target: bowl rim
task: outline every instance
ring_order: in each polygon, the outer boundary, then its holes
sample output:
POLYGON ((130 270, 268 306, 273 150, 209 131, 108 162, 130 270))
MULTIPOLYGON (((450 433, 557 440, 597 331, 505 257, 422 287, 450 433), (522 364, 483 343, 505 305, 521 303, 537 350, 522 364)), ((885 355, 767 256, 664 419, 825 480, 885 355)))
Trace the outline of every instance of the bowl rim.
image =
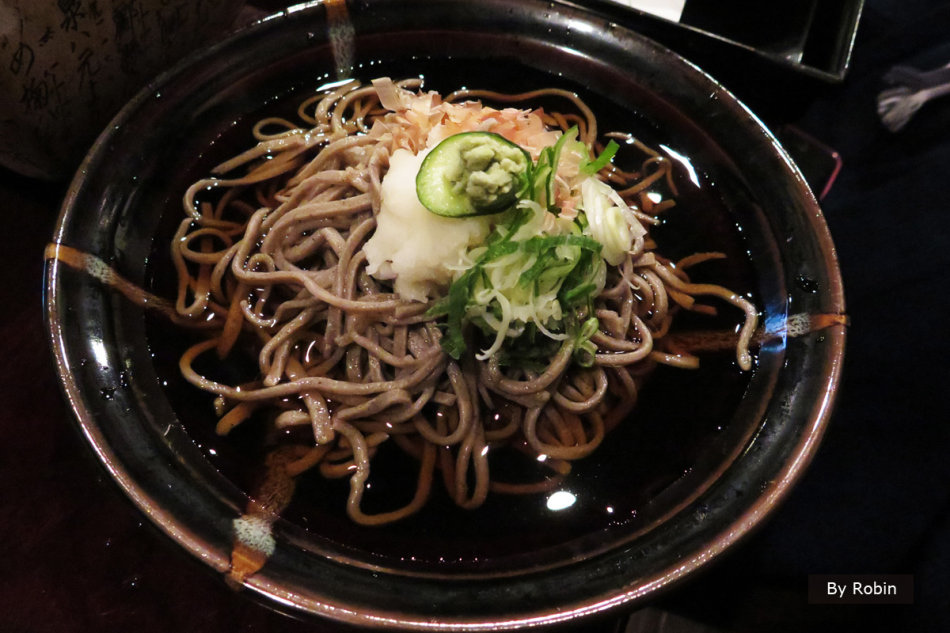
MULTIPOLYGON (((828 343, 821 357, 826 373, 797 442, 788 449, 792 457, 781 466, 770 485, 730 524, 710 538, 708 544, 677 564, 645 577, 629 578, 607 594, 504 616, 464 617, 361 609, 297 587, 288 587, 264 573, 248 577, 243 587, 277 610, 319 615, 344 623, 373 627, 424 630, 499 630, 565 622, 631 605, 673 585, 716 558, 763 523, 784 498, 812 460, 829 421, 840 379, 847 327, 840 322, 823 331, 828 343)), ((76 363, 64 326, 66 309, 61 282, 64 265, 55 259, 47 259, 44 291, 45 317, 57 373, 79 430, 108 474, 140 511, 168 537, 218 573, 227 574, 230 560, 220 547, 157 501, 126 468, 99 426, 96 413, 87 405, 83 385, 77 380, 76 363)), ((90 175, 100 169, 114 135, 148 101, 188 69, 217 57, 229 48, 297 19, 319 20, 333 0, 298 4, 237 32, 220 43, 193 54, 155 79, 120 111, 91 148, 70 185, 56 224, 53 241, 61 244, 90 175)), ((746 118, 787 169, 789 181, 811 212, 805 219, 819 249, 828 284, 821 292, 829 311, 845 314, 844 297, 834 245, 818 204, 797 167, 765 125, 725 88, 690 62, 642 36, 618 27, 614 32, 633 39, 669 59, 715 93, 718 101, 731 108, 732 115, 746 118)), ((599 23, 599 19, 568 3, 542 3, 573 18, 599 23)), ((460 4, 459 0, 436 0, 440 5, 460 4)), ((503 6, 502 0, 492 0, 488 5, 503 6)), ((530 0, 526 5, 541 5, 540 0, 530 0)), ((376 5, 398 3, 384 0, 376 5)))

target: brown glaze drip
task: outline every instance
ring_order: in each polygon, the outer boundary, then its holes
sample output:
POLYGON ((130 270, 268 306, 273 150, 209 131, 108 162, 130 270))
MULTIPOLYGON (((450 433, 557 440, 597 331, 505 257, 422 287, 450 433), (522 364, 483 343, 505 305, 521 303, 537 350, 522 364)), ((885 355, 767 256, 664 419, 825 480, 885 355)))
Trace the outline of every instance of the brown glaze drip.
POLYGON ((104 261, 93 255, 59 243, 48 243, 44 251, 44 259, 57 261, 73 269, 85 273, 121 294, 134 304, 157 312, 177 325, 192 327, 207 327, 215 324, 220 315, 216 315, 210 320, 199 320, 183 317, 177 313, 173 302, 151 293, 123 277, 104 261))
MULTIPOLYGON (((784 338, 795 338, 836 326, 850 326, 850 318, 845 314, 830 314, 826 313, 812 314, 799 313, 790 315, 783 326, 772 331, 760 326, 754 333, 750 342, 751 346, 758 347, 766 343, 784 338)), ((665 345, 671 352, 682 353, 722 352, 735 349, 740 336, 736 332, 726 330, 696 330, 668 334, 665 345)))
POLYGON ((227 578, 239 586, 249 577, 261 569, 271 554, 266 542, 272 539, 270 530, 272 524, 292 500, 296 485, 296 479, 288 471, 287 466, 302 456, 301 447, 291 446, 275 450, 267 455, 262 476, 254 487, 243 514, 237 521, 253 527, 250 537, 242 530, 236 528, 234 536, 231 563, 227 578))

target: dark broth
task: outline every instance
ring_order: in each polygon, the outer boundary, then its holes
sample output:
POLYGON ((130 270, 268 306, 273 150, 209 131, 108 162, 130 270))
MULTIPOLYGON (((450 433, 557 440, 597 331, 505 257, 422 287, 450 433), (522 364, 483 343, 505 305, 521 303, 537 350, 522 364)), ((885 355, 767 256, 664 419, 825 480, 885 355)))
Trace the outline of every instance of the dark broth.
MULTIPOLYGON (((636 530, 669 509, 673 501, 655 502, 659 495, 685 477, 703 475, 694 471, 704 452, 723 434, 750 378, 737 369, 733 352, 705 354, 697 372, 659 366, 644 385, 637 407, 592 456, 574 463, 572 472, 562 487, 577 499, 569 508, 553 512, 546 507, 547 495, 515 496, 492 494, 481 508, 471 511, 456 508, 442 488, 438 476, 428 505, 414 517, 382 527, 363 527, 352 523, 345 514, 348 480, 326 481, 317 472, 300 476, 293 504, 282 514, 286 521, 306 530, 324 546, 379 564, 426 569, 457 567, 464 570, 503 566, 505 560, 564 547, 587 551, 606 539, 636 530)), ((601 131, 629 131, 652 147, 665 145, 690 158, 701 186, 691 183, 685 169, 677 168, 678 206, 666 214, 663 225, 653 230, 661 254, 674 259, 698 251, 724 251, 729 260, 705 263, 690 272, 694 280, 714 282, 746 295, 754 290, 753 273, 735 214, 725 204, 705 168, 716 160, 714 148, 687 126, 670 125, 675 115, 661 122, 593 93, 577 83, 515 64, 486 67, 461 60, 416 58, 403 63, 364 63, 357 73, 361 78, 425 76, 425 87, 445 94, 463 86, 513 92, 551 85, 578 91, 598 116, 601 131)), ((180 376, 176 363, 192 336, 150 314, 148 329, 155 365, 169 399, 186 430, 225 477, 250 492, 264 458, 265 424, 262 419, 247 421, 226 437, 215 436, 212 396, 188 385, 180 376)), ((181 215, 179 196, 190 183, 207 175, 212 166, 253 144, 249 129, 257 119, 274 114, 291 117, 298 103, 327 78, 301 80, 291 88, 275 86, 245 96, 247 116, 221 121, 208 137, 183 142, 175 175, 167 183, 166 209, 147 272, 152 291, 173 297, 174 275, 166 247, 181 215)), ((364 503, 366 511, 383 511, 407 502, 414 489, 417 465, 393 446, 384 445, 372 462, 371 486, 364 503)), ((721 316, 714 318, 683 315, 675 328, 733 329, 742 317, 740 312, 717 302, 721 316)), ((245 380, 255 367, 236 363, 213 370, 224 379, 245 380)), ((638 151, 624 146, 620 159, 639 163, 638 151)))

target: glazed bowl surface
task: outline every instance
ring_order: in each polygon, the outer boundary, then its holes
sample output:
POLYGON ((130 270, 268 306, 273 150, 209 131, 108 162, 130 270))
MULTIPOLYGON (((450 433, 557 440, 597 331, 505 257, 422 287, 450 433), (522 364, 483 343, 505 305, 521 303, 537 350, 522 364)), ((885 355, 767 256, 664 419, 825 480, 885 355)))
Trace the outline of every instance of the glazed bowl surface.
MULTIPOLYGON (((715 559, 765 519, 787 493, 812 458, 830 416, 844 352, 845 308, 834 248, 818 204, 792 161, 757 117, 703 71, 648 39, 567 3, 495 0, 380 0, 319 2, 292 7, 190 58, 159 77, 126 106, 100 137, 71 184, 53 242, 100 259, 134 286, 158 292, 173 274, 165 253, 186 186, 249 140, 248 129, 255 119, 341 77, 424 77, 426 87, 444 92, 467 86, 514 92, 545 85, 577 91, 608 123, 670 149, 696 188, 676 249, 724 248, 742 263, 721 273, 755 300, 761 314, 754 371, 742 374, 728 354, 712 354, 699 372, 669 371, 647 384, 626 430, 574 472, 569 484, 578 501, 566 512, 548 510, 544 498, 491 502, 472 512, 435 505, 410 521, 381 530, 350 525, 342 509, 303 498, 270 527, 275 549, 261 570, 241 580, 241 589, 278 609, 362 626, 422 630, 498 630, 561 622, 638 605, 715 559)), ((51 255, 46 272, 46 314, 54 357, 79 429, 103 466, 134 504, 174 542, 224 577, 229 573, 236 526, 249 500, 241 450, 214 436, 210 398, 184 384, 174 365, 181 346, 168 323, 106 282, 51 255)))

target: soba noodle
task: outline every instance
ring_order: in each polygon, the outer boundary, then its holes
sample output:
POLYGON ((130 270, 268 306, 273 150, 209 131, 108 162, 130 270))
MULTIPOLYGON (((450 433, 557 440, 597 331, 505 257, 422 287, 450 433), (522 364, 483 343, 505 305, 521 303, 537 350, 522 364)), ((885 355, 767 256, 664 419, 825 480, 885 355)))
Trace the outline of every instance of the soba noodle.
MULTIPOLYGON (((213 177, 196 182, 184 196, 185 215, 170 246, 179 281, 175 309, 182 319, 202 325, 202 339, 181 356, 180 371, 196 387, 216 395, 217 431, 223 435, 258 414, 279 429, 310 428, 308 441, 282 448, 286 473, 294 477, 312 469, 329 478, 349 477, 348 515, 359 524, 383 524, 419 511, 439 478, 455 503, 464 508, 478 508, 490 493, 531 493, 553 488, 570 472, 570 462, 588 456, 635 405, 640 385, 656 362, 695 368, 697 357, 662 345, 678 310, 715 311, 697 297, 712 297, 737 307, 744 313, 736 357, 743 370, 752 367, 749 342, 756 325, 756 309, 748 300, 722 287, 690 282, 685 269, 721 255, 704 252, 674 263, 657 254, 648 233, 635 241, 618 266, 608 266, 604 288, 592 301, 598 326, 589 339, 597 349, 588 363, 576 363, 575 340, 565 337, 542 366, 511 366, 495 355, 480 360, 472 351, 455 358, 443 349, 444 321, 431 313, 432 302, 406 300, 394 291, 392 282, 369 275, 364 246, 374 233, 381 204, 381 187, 393 153, 400 147, 419 152, 424 142, 408 124, 414 113, 394 111, 392 85, 364 86, 352 82, 316 96, 299 106, 300 125, 280 118, 263 119, 253 128, 257 146, 215 168, 213 177), (383 443, 391 443, 418 460, 417 489, 408 504, 372 515, 362 505, 374 454, 383 443), (491 478, 489 452, 505 445, 536 461, 540 455, 549 473, 535 481, 499 481, 491 478), (223 361, 248 350, 256 355, 260 376, 248 383, 231 385, 198 372, 198 358, 212 355, 223 361)), ((646 227, 674 202, 670 197, 658 203, 647 192, 661 185, 675 195, 671 161, 625 135, 607 135, 625 140, 644 156, 641 168, 629 173, 607 164, 598 176, 615 188, 646 227)), ((447 96, 445 103, 480 98, 496 103, 529 104, 541 98, 563 100, 565 113, 536 111, 552 131, 577 126, 580 141, 601 150, 594 113, 574 94, 552 89, 516 95, 471 90, 447 96)), ((407 81, 395 90, 417 89, 419 82, 407 81)))

